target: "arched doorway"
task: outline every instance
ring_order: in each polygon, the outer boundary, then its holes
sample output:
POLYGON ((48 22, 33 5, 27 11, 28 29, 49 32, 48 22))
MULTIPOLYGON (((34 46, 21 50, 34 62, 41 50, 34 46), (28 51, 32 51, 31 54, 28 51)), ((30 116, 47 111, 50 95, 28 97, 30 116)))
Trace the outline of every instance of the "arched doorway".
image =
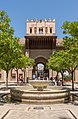
POLYGON ((45 77, 49 77, 49 71, 46 66, 47 62, 47 59, 44 57, 38 56, 40 57, 35 58, 36 65, 34 67, 32 73, 32 77, 34 78, 38 78, 43 79, 45 77))

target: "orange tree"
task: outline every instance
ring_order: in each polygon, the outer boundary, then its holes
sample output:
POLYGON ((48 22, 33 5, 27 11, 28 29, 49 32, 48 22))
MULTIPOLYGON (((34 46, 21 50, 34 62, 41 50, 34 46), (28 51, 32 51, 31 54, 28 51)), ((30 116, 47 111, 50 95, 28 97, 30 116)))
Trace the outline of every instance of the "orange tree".
MULTIPOLYGON (((32 59, 26 56, 22 55, 20 55, 20 57, 16 60, 14 62, 15 65, 14 66, 15 70, 16 68, 17 76, 17 84, 18 82, 18 69, 20 69, 24 71, 24 81, 25 79, 26 71, 25 71, 27 67, 30 67, 34 65, 35 63, 34 59, 32 59)), ((27 83, 27 78, 26 81, 27 83)))
POLYGON ((6 71, 6 88, 8 88, 8 75, 10 70, 14 68, 22 68, 33 65, 34 64, 34 60, 32 59, 30 59, 23 55, 22 48, 22 47, 19 43, 19 38, 15 37, 14 34, 14 30, 10 25, 10 21, 11 21, 6 12, 4 11, 0 11, 0 69, 2 69, 6 71))
POLYGON ((51 55, 49 60, 48 61, 48 68, 53 70, 57 72, 58 73, 56 74, 61 73, 62 79, 62 86, 63 84, 63 74, 66 70, 67 66, 67 58, 66 57, 67 53, 63 50, 62 50, 58 52, 56 51, 52 54, 54 55, 51 55))
POLYGON ((71 74, 72 78, 71 77, 72 81, 72 90, 74 90, 74 75, 73 77, 76 68, 78 67, 78 22, 74 21, 76 22, 72 22, 66 21, 62 26, 63 32, 64 34, 68 34, 64 37, 63 44, 63 46, 65 50, 63 52, 61 51, 58 52, 53 54, 54 55, 50 57, 49 63, 49 67, 52 68, 52 69, 57 71, 60 72, 64 70, 68 70, 71 74))
POLYGON ((17 39, 14 35, 14 30, 10 25, 10 19, 5 11, 0 11, 0 68, 6 71, 6 88, 8 88, 8 77, 9 69, 10 71, 13 67, 14 68, 15 63, 14 65, 15 60, 17 60, 20 56, 22 53, 20 44, 18 42, 18 37, 17 39))
POLYGON ((71 22, 67 21, 65 22, 64 22, 62 26, 63 32, 66 36, 65 36, 63 41, 63 45, 67 53, 67 57, 68 61, 67 59, 68 67, 67 65, 69 72, 70 70, 70 72, 72 76, 72 90, 74 90, 74 77, 73 77, 75 70, 78 66, 78 21, 71 22))

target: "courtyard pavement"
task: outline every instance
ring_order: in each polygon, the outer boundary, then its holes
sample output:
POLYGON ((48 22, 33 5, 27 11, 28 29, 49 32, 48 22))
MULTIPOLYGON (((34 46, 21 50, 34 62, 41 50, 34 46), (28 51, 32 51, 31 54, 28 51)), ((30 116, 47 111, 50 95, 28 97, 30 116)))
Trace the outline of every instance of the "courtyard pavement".
MULTIPOLYGON (((34 104, 25 104, 9 103, 2 103, 1 101, 0 106, 0 119, 34 119, 32 118, 37 119, 78 119, 78 100, 77 103, 75 101, 72 105, 72 103, 63 104, 59 103, 61 104, 50 104, 42 105, 38 104, 40 105, 36 104, 38 105, 34 104)), ((1 91, 0 89, 0 94, 8 93, 11 91, 9 90, 2 90, 2 87, 5 87, 5 84, 1 84, 3 85, 0 85, 1 91)), ((75 88, 78 88, 78 85, 76 85, 75 88)), ((14 85, 9 85, 9 87, 11 87, 14 85)), ((70 86, 66 86, 69 87, 70 89, 70 86)))
POLYGON ((0 119, 34 119, 32 118, 37 119, 78 119, 78 105, 68 104, 58 104, 42 105, 38 105, 22 104, 2 104, 4 105, 0 105, 0 119))

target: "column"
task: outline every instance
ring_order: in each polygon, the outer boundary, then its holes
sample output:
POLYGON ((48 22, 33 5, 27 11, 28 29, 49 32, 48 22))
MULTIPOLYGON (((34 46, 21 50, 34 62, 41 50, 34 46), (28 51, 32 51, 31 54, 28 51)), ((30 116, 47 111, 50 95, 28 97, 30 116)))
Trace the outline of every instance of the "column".
POLYGON ((49 69, 49 78, 53 77, 52 76, 52 69, 49 69))
POLYGON ((3 82, 6 82, 6 71, 2 70, 2 74, 3 82))
POLYGON ((37 26, 37 36, 39 33, 39 28, 37 26))
POLYGON ((78 69, 76 69, 75 72, 75 82, 78 82, 78 69))

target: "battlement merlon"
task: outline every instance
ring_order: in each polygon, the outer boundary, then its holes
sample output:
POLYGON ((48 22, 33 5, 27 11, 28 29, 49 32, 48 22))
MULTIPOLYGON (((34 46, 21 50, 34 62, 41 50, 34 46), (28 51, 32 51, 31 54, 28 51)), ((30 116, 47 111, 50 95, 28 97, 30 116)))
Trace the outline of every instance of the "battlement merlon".
POLYGON ((53 19, 53 20, 49 18, 50 19, 45 20, 47 19, 44 20, 40 19, 41 20, 36 19, 35 21, 34 19, 28 20, 27 18, 26 25, 26 35, 52 35, 52 36, 56 34, 55 29, 55 19, 53 19))
POLYGON ((27 19, 26 22, 55 22, 55 19, 50 19, 52 18, 47 19, 45 18, 44 20, 40 19, 39 21, 36 17, 36 19, 29 19, 31 20, 27 19))

